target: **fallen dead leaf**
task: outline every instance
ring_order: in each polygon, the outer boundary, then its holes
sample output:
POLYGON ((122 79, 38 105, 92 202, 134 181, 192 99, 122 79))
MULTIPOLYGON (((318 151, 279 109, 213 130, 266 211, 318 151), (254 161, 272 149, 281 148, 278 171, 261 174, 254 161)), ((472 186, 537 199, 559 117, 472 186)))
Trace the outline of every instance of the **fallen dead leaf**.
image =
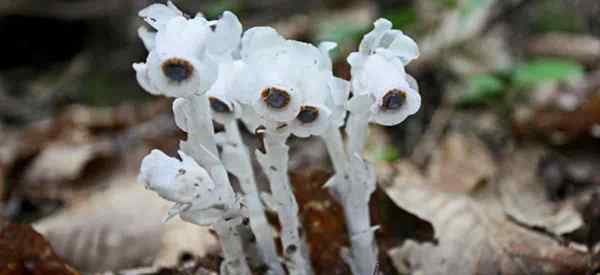
POLYGON ((530 145, 525 148, 517 148, 506 157, 503 161, 502 175, 499 179, 498 186, 500 190, 500 196, 503 207, 508 215, 522 224, 537 228, 542 228, 554 234, 559 235, 572 232, 583 225, 583 221, 581 216, 569 201, 561 202, 551 201, 546 194, 544 186, 537 175, 539 163, 542 158, 547 152, 540 147, 535 145, 530 145))
POLYGON ((451 132, 444 138, 439 146, 433 153, 427 176, 430 181, 436 183, 436 188, 449 192, 466 193, 472 190, 479 184, 490 181, 496 172, 496 164, 492 158, 491 154, 484 144, 476 137, 456 132, 451 132))
POLYGON ((394 182, 384 188, 387 193, 399 206, 432 223, 436 232, 437 243, 419 243, 409 240, 402 246, 389 252, 399 271, 432 275, 439 274, 454 274, 459 275, 486 274, 584 274, 588 269, 587 252, 566 246, 547 236, 512 223, 504 214, 501 206, 491 189, 483 187, 472 195, 441 192, 435 184, 425 184, 426 180, 412 164, 405 162, 398 166, 398 176, 394 182))
POLYGON ((86 165, 96 158, 104 156, 109 156, 112 150, 110 142, 93 142, 78 144, 73 144, 61 141, 48 144, 34 160, 30 167, 25 174, 26 181, 33 184, 56 183, 66 182, 74 180, 80 176, 86 165))
MULTIPOLYGON (((539 135, 548 139, 552 142, 558 144, 564 144, 572 141, 578 138, 595 135, 593 128, 600 124, 600 95, 596 94, 582 100, 582 104, 574 111, 564 111, 541 107, 535 110, 527 111, 529 114, 523 117, 515 116, 514 127, 514 131, 516 135, 525 136, 534 136, 539 135)), ((596 73, 595 76, 597 78, 595 87, 590 87, 590 92, 600 89, 600 73, 596 73)))
MULTIPOLYGON (((163 225, 162 220, 172 205, 154 194, 144 189, 143 185, 136 183, 137 168, 123 167, 123 171, 108 176, 104 179, 108 187, 103 191, 98 191, 91 197, 75 203, 57 215, 48 217, 36 223, 34 227, 45 235, 55 248, 58 254, 77 267, 88 272, 125 269, 152 263, 164 266, 173 266, 177 263, 179 255, 184 252, 200 256, 217 249, 216 239, 209 233, 208 228, 201 227, 186 223, 176 218, 163 225)), ((130 161, 132 166, 138 167, 139 157, 130 161)))

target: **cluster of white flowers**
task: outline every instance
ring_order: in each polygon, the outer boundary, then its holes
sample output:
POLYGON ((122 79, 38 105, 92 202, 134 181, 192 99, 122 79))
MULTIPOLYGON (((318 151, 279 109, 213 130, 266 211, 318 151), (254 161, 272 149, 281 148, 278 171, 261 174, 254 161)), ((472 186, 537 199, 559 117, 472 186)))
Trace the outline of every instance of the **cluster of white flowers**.
POLYGON ((150 26, 139 28, 139 35, 149 52, 146 62, 133 64, 140 87, 152 94, 176 98, 173 104, 176 124, 188 134, 188 140, 181 143, 180 160, 154 149, 143 161, 139 181, 165 199, 176 203, 169 214, 197 224, 213 226, 221 239, 225 260, 221 270, 222 274, 250 274, 251 266, 245 255, 245 241, 237 231, 243 218, 249 218, 259 257, 268 268, 268 274, 285 274, 281 264, 285 264, 290 274, 312 274, 305 245, 299 232, 301 225, 297 216, 298 207, 287 174, 288 147, 285 143, 289 135, 301 137, 320 136, 325 140, 337 174, 327 185, 346 209, 345 213, 352 242, 351 250, 345 257, 354 274, 372 275, 376 268, 376 249, 368 212, 368 201, 375 181, 370 164, 361 159, 369 122, 385 125, 398 124, 417 111, 421 102, 416 81, 403 68, 418 55, 417 43, 400 31, 392 29, 392 24, 384 19, 377 20, 373 31, 364 36, 358 51, 347 57, 352 69, 352 81, 347 81, 334 76, 329 52, 337 46, 333 42, 324 42, 317 46, 284 38, 274 28, 257 26, 244 31, 237 17, 232 12, 224 12, 220 19, 211 21, 200 15, 188 17, 170 2, 166 5, 154 4, 138 13, 150 26), (241 139, 238 127, 238 119, 264 139, 264 152, 256 151, 257 158, 270 182, 271 194, 260 194, 256 186, 249 153, 241 139), (264 203, 277 212, 282 228, 281 236, 284 247, 284 260, 277 254, 273 240, 273 230, 266 221, 264 203), (227 173, 234 175, 240 182, 242 193, 236 193, 230 184, 227 173), (347 142, 345 147, 340 132, 348 114, 347 142), (213 120, 225 125, 225 133, 214 134, 213 120))

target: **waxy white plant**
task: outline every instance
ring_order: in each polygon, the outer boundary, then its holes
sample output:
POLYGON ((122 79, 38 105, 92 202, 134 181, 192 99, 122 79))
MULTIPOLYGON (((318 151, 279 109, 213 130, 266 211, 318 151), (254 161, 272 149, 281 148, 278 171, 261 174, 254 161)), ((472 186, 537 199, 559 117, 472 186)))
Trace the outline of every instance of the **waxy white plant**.
POLYGON ((170 157, 156 149, 143 159, 139 181, 163 198, 175 203, 167 217, 180 216, 183 220, 200 225, 212 226, 221 241, 224 257, 220 274, 252 274, 249 261, 255 258, 250 255, 248 244, 252 244, 258 253, 258 258, 268 274, 284 275, 283 263, 291 275, 312 274, 307 245, 302 235, 302 224, 298 217, 298 206, 288 174, 289 147, 285 143, 292 134, 298 137, 321 136, 325 142, 336 172, 326 185, 343 206, 351 244, 350 249, 343 249, 341 253, 355 275, 373 275, 377 269, 377 251, 374 235, 375 227, 371 225, 368 204, 376 183, 373 167, 362 158, 370 122, 388 126, 400 123, 419 109, 420 98, 416 81, 405 72, 404 66, 418 56, 418 47, 412 39, 392 27, 389 21, 382 19, 376 21, 374 30, 365 36, 358 51, 347 57, 352 69, 352 80, 348 82, 333 75, 329 51, 336 47, 335 43, 323 42, 318 46, 286 39, 270 27, 255 27, 245 31, 233 13, 225 12, 219 20, 209 21, 199 14, 190 19, 170 2, 166 5, 154 4, 143 10, 139 14, 152 28, 141 27, 138 33, 149 52, 146 62, 133 64, 140 86, 151 94, 174 97, 173 108, 175 123, 189 136, 180 145, 179 159, 170 157), (265 145, 254 153, 268 179, 271 193, 259 193, 249 151, 243 142, 238 123, 240 119, 265 145), (281 225, 282 257, 278 255, 273 237, 274 233, 265 216, 266 207, 276 212, 281 225), (239 230, 246 219, 254 237, 246 240, 239 230), (228 172, 240 182, 240 193, 234 190, 229 180, 228 172), (341 130, 348 112, 347 141, 342 140, 341 130), (225 132, 214 134, 213 120, 225 126, 225 132))

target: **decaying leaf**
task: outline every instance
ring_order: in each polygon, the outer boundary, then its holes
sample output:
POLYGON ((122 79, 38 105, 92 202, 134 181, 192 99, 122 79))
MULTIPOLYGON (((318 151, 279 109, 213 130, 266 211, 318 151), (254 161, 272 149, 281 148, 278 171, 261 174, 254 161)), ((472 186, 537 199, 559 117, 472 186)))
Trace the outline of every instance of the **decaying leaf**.
POLYGON ((506 213, 516 220, 523 224, 534 227, 542 228, 555 234, 560 235, 574 231, 583 225, 583 221, 580 215, 572 205, 567 204, 568 202, 563 203, 550 201, 547 196, 543 185, 537 175, 539 162, 546 152, 535 145, 532 145, 527 148, 520 148, 511 153, 502 161, 503 165, 503 171, 498 183, 501 195, 501 201, 506 213))
POLYGON ((53 182, 70 181, 79 177, 86 165, 95 158, 102 156, 107 156, 110 152, 112 148, 110 142, 93 142, 78 144, 74 144, 62 142, 57 142, 48 145, 35 159, 25 175, 27 182, 38 184, 53 182))
POLYGON ((83 270, 92 272, 96 271, 117 270, 150 264, 155 260, 157 264, 172 266, 176 264, 179 254, 184 251, 196 255, 202 256, 209 250, 217 246, 216 241, 206 228, 195 226, 176 219, 165 224, 161 223, 171 205, 170 203, 157 197, 154 193, 146 191, 142 185, 136 183, 136 169, 128 169, 128 172, 118 173, 106 179, 109 186, 107 190, 97 192, 90 198, 76 204, 57 215, 46 218, 36 223, 35 228, 44 234, 62 257, 75 266, 83 270))
POLYGON ((488 188, 482 188, 471 195, 452 193, 445 193, 435 189, 435 185, 424 183, 425 178, 416 175, 421 174, 411 163, 402 163, 399 167, 398 176, 393 183, 385 187, 387 194, 401 207, 432 223, 436 232, 437 244, 428 243, 420 244, 409 240, 402 246, 389 252, 400 271, 410 271, 414 274, 455 274, 460 275, 487 274, 584 274, 588 268, 588 256, 585 251, 566 246, 547 236, 512 223, 505 215, 493 191, 488 188))
POLYGON ((481 141, 477 138, 456 132, 452 132, 445 136, 440 145, 433 153, 427 176, 429 180, 436 183, 436 188, 446 191, 453 192, 465 193, 473 189, 480 183, 490 181, 496 172, 496 165, 489 151, 481 141))
POLYGON ((590 82, 588 91, 580 91, 585 93, 590 92, 590 96, 586 98, 580 99, 581 105, 577 106, 575 110, 571 111, 558 110, 544 106, 540 107, 535 110, 526 110, 525 115, 515 117, 514 128, 517 135, 526 136, 533 136, 540 135, 547 138, 554 143, 559 144, 564 144, 585 136, 594 136, 597 131, 593 131, 600 123, 600 95, 593 93, 594 89, 597 91, 600 87, 600 72, 595 75, 596 80, 587 79, 586 81, 590 82))
POLYGON ((78 275, 79 273, 64 263, 55 253, 46 240, 29 225, 10 224, 5 226, 0 227, 0 274, 5 275, 24 275, 28 274, 35 275, 78 275))

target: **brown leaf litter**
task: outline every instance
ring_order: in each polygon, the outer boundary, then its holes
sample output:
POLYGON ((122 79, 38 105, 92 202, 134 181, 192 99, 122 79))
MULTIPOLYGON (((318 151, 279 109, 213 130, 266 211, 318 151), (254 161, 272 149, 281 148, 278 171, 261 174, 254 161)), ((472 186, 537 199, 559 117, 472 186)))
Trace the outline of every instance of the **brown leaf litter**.
POLYGON ((45 240, 43 236, 32 229, 31 225, 11 224, 0 227, 0 274, 5 275, 24 275, 28 274, 35 275, 79 275, 78 272, 63 262, 60 257, 56 255, 49 243, 45 240))
POLYGON ((590 255, 583 245, 561 241, 557 235, 579 228, 582 224, 580 215, 569 205, 558 204, 548 200, 538 188, 543 186, 535 174, 540 155, 518 148, 511 154, 507 154, 502 160, 503 166, 496 170, 497 163, 490 153, 475 137, 450 131, 435 150, 429 167, 423 171, 406 159, 395 164, 395 176, 382 181, 384 190, 398 206, 433 224, 437 243, 420 243, 410 240, 389 252, 400 273, 427 274, 583 274, 592 269, 589 265, 590 255), (533 227, 543 228, 544 233, 533 227))

